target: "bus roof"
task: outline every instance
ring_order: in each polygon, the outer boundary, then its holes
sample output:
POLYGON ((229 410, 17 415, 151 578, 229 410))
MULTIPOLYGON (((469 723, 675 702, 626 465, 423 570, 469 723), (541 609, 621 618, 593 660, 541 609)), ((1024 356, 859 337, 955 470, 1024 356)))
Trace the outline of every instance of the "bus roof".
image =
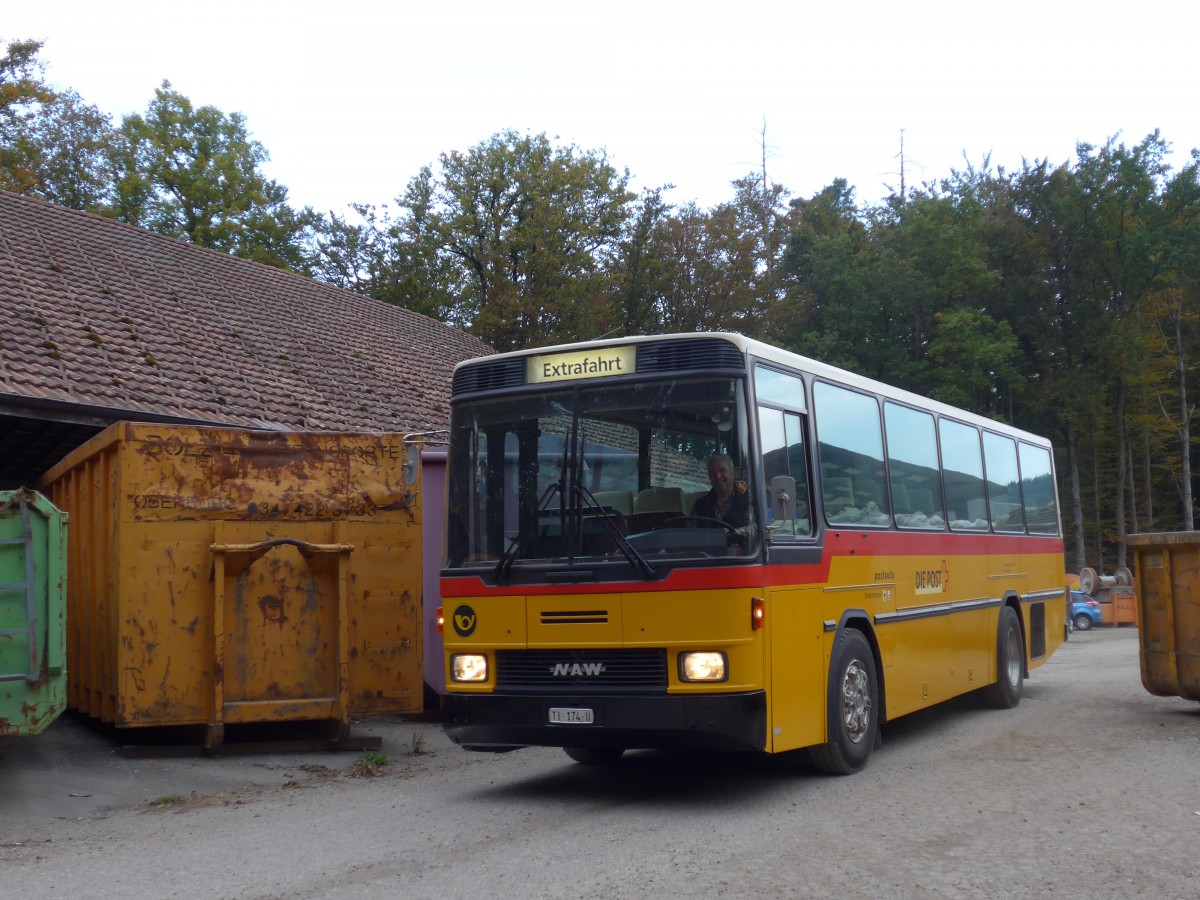
POLYGON ((1048 439, 997 420, 923 396, 871 378, 732 332, 689 332, 667 334, 643 335, 567 343, 522 349, 459 362, 453 370, 488 362, 560 352, 573 352, 595 348, 674 340, 685 340, 701 338, 727 340, 743 352, 763 361, 798 370, 850 387, 874 393, 885 398, 950 417, 1039 445, 1050 447, 1048 439))

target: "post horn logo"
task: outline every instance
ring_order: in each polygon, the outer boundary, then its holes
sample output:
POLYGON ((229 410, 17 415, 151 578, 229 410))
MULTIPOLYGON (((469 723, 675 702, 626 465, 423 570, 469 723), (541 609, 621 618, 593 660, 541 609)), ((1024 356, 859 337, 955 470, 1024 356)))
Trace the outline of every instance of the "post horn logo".
POLYGON ((475 611, 469 606, 464 604, 457 607, 454 611, 452 618, 453 626, 456 633, 461 637, 469 637, 475 629, 477 621, 477 617, 475 611))

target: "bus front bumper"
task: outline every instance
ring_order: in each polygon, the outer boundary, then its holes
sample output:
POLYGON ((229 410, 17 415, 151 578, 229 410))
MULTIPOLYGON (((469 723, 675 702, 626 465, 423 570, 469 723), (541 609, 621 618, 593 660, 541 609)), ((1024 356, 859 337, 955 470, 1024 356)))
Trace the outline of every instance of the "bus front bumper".
POLYGON ((574 747, 619 747, 625 749, 696 749, 742 751, 766 749, 766 700, 764 691, 731 694, 643 697, 614 695, 561 697, 491 694, 445 694, 442 699, 443 728, 451 740, 467 749, 501 751, 527 746, 574 747), (589 710, 591 723, 555 723, 551 717, 585 719, 589 710))

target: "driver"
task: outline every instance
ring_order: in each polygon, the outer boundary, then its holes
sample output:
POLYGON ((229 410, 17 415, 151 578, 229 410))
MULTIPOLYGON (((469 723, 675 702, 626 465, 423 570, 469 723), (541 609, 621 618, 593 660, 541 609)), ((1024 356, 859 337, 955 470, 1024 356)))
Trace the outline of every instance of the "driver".
POLYGON ((746 528, 749 523, 749 496, 746 482, 735 480, 732 460, 727 454, 715 454, 707 462, 707 472, 711 487, 710 491, 696 500, 690 512, 691 516, 716 519, 735 529, 746 528))

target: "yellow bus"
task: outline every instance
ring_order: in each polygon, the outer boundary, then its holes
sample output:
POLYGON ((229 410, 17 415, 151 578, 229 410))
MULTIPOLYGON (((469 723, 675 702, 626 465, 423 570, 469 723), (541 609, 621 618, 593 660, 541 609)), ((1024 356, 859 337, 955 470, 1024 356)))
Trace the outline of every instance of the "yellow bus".
POLYGON ((737 335, 696 333, 598 341, 503 354, 462 363, 454 370, 449 458, 446 557, 440 580, 446 675, 442 725, 450 738, 468 750, 501 751, 527 746, 559 746, 580 763, 609 763, 628 749, 691 748, 780 752, 806 748, 822 771, 847 774, 863 768, 886 721, 972 691, 1000 709, 1018 705, 1026 678, 1066 637, 1063 549, 1052 449, 1044 438, 737 335))

